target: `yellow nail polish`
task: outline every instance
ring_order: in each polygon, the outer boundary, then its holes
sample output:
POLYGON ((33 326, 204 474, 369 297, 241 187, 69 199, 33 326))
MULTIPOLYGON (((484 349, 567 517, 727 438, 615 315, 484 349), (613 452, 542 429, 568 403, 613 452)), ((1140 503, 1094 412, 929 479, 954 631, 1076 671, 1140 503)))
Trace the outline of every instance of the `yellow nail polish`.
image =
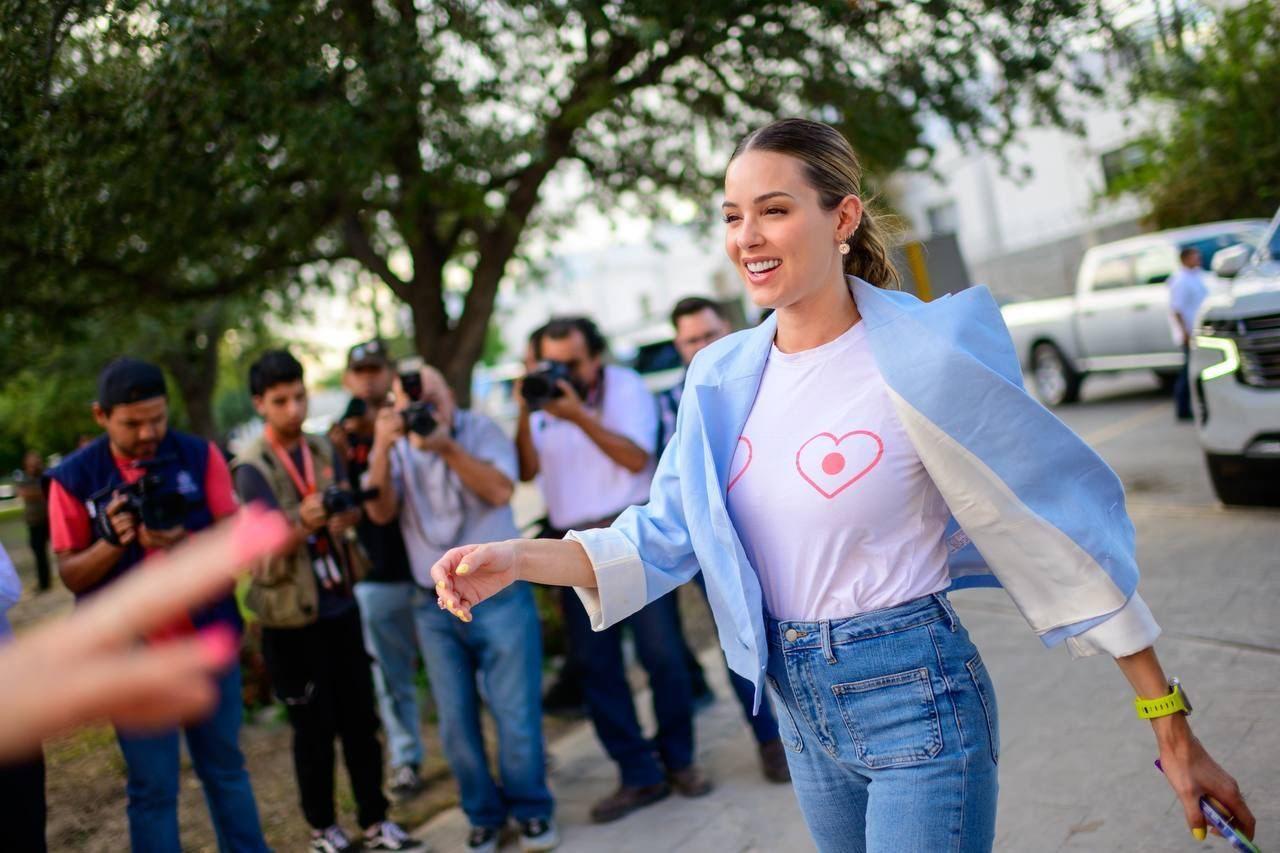
POLYGON ((459 565, 455 573, 461 575, 466 574, 470 571, 470 567, 468 563, 463 563, 459 565))
POLYGON ((1191 832, 1194 838, 1199 842, 1205 841, 1206 836, 1206 828, 1193 828, 1191 832))
POLYGON ((460 612, 459 617, 465 623, 469 623, 472 621, 472 617, 470 613, 460 612))
POLYGON ((435 584, 435 588, 439 591, 443 591, 445 589, 445 585, 443 581, 439 581, 435 584))

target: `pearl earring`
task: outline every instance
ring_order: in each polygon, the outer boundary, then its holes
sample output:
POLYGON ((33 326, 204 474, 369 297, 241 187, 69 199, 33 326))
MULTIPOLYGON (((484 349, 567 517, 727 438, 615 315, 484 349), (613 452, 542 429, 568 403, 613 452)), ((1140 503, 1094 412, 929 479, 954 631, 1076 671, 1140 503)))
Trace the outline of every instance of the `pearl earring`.
POLYGON ((841 241, 838 246, 838 252, 842 255, 847 255, 850 251, 850 247, 848 243, 844 241, 841 241))

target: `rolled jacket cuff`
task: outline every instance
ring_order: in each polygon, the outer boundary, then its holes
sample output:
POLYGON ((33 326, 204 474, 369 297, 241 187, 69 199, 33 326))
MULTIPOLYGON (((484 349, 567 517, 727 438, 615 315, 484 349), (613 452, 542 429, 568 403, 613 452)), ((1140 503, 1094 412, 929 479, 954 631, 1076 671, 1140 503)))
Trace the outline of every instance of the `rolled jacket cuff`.
POLYGON ((597 584, 596 588, 574 587, 590 619, 592 630, 601 631, 616 624, 644 607, 647 603, 645 570, 636 548, 622 533, 611 528, 567 532, 565 538, 576 542, 584 548, 595 572, 597 584))
POLYGON ((1151 646, 1162 631, 1142 597, 1135 591, 1123 607, 1099 624, 1073 637, 1067 638, 1066 642, 1072 658, 1086 657, 1105 653, 1117 658, 1133 654, 1151 646))

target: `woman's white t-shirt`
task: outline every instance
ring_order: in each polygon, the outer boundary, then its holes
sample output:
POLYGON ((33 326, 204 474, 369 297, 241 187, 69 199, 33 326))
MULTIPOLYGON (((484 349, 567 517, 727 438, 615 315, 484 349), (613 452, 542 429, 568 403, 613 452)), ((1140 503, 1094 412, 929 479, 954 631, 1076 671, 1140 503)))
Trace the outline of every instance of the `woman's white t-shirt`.
POLYGON ((867 340, 865 324, 858 322, 833 342, 791 355, 772 348, 756 398, 733 457, 727 495, 730 514, 748 557, 759 576, 767 610, 775 619, 810 621, 841 618, 896 605, 950 586, 944 533, 950 512, 922 463, 897 416, 867 340))

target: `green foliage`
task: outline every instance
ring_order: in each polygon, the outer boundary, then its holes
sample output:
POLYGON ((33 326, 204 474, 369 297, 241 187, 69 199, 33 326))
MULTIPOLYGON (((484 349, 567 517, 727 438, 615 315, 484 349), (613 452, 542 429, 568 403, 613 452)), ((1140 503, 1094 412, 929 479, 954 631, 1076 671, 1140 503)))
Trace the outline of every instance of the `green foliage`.
POLYGON ((891 2, 716 0, 694 4, 629 0, 534 3, 390 0, 173 0, 47 3, 0 0, 5 66, 0 78, 0 201, 8 215, 0 226, 0 276, 16 295, 0 327, 26 339, 127 298, 139 306, 192 302, 312 284, 297 272, 309 262, 354 258, 413 309, 415 349, 444 372, 465 398, 472 366, 484 356, 497 287, 519 265, 531 231, 552 235, 583 204, 655 213, 674 195, 710 201, 732 144, 750 129, 781 115, 810 114, 842 127, 874 175, 885 175, 923 148, 926 116, 948 123, 961 140, 998 146, 1012 134, 1015 116, 1061 122, 1057 94, 1065 80, 1088 88, 1070 54, 1105 28, 1095 4, 1086 0, 891 2))
POLYGON ((1280 206, 1280 64, 1280 6, 1272 0, 1255 0, 1241 7, 1225 9, 1199 29, 1200 37, 1187 44, 1186 36, 1152 61, 1137 79, 1135 95, 1154 99, 1171 108, 1171 122, 1142 139, 1147 162, 1116 190, 1135 191, 1149 203, 1152 223, 1160 228, 1247 217, 1270 217, 1280 206))

